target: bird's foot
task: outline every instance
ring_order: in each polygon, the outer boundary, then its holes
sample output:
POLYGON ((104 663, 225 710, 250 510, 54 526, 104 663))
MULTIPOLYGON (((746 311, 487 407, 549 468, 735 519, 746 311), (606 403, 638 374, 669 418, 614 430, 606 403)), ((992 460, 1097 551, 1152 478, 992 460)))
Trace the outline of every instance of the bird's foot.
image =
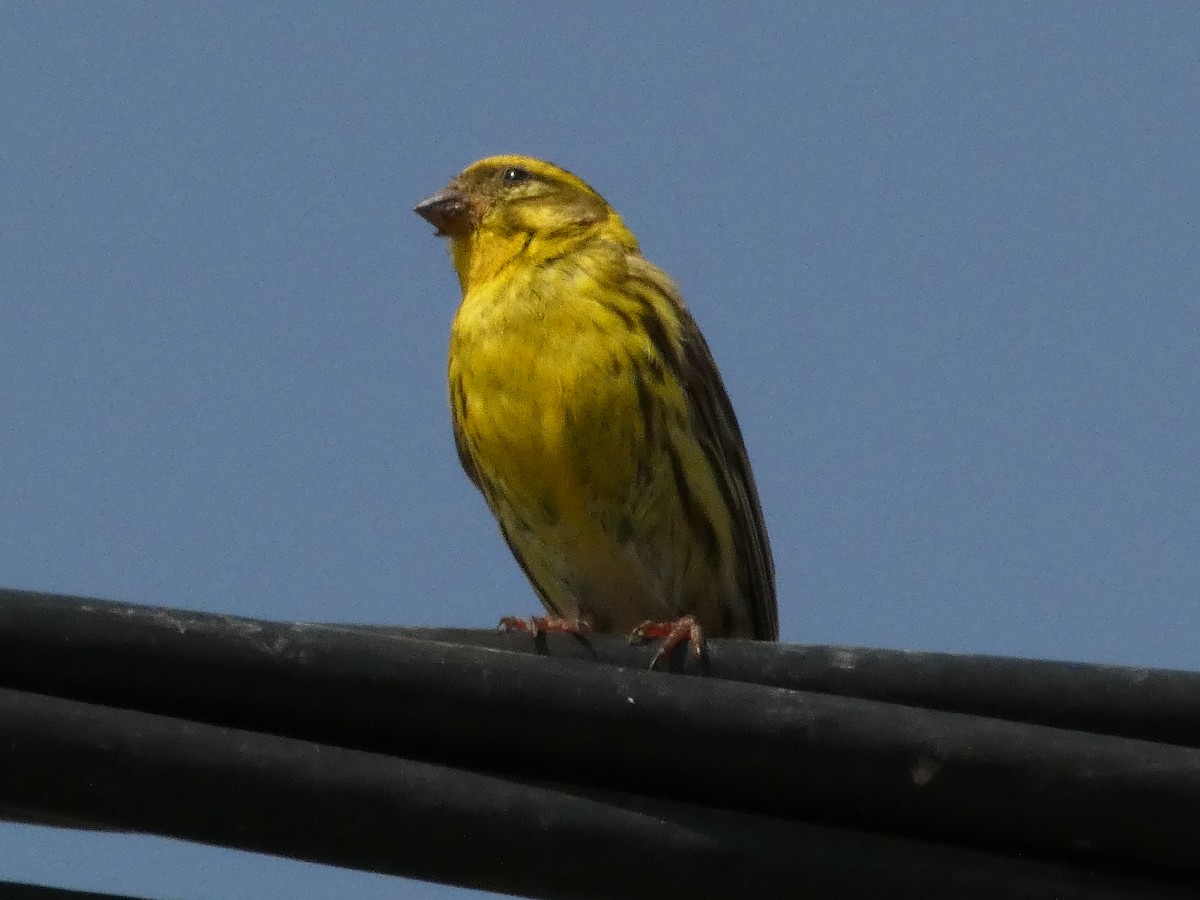
POLYGON ((505 633, 514 632, 528 633, 535 638, 542 634, 551 633, 561 633, 582 636, 591 632, 591 627, 587 620, 582 618, 566 618, 554 616, 535 616, 526 618, 514 616, 505 616, 499 620, 498 630, 505 633))
POLYGON ((673 651, 686 641, 689 645, 694 656, 702 665, 706 660, 706 647, 701 627, 697 619, 690 614, 668 622, 656 622, 648 620, 637 626, 630 634, 630 642, 641 642, 658 638, 665 640, 650 664, 652 670, 658 668, 663 661, 669 658, 673 651))

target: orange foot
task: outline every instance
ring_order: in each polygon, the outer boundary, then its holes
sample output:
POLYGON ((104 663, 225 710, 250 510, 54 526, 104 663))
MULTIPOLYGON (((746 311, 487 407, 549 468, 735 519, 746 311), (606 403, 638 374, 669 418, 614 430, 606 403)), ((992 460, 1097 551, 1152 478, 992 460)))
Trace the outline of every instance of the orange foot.
POLYGON ((544 633, 564 633, 582 637, 591 631, 591 625, 583 618, 565 618, 553 616, 536 616, 525 618, 514 616, 506 616, 500 619, 498 628, 502 632, 522 632, 529 633, 535 638, 544 633))
POLYGON ((706 658, 705 642, 700 625, 696 618, 690 614, 669 622, 656 622, 648 620, 636 627, 630 634, 631 641, 644 641, 656 638, 663 638, 664 642, 651 662, 650 669, 656 669, 662 661, 666 660, 676 648, 686 641, 690 646, 693 654, 697 660, 703 664, 706 658))

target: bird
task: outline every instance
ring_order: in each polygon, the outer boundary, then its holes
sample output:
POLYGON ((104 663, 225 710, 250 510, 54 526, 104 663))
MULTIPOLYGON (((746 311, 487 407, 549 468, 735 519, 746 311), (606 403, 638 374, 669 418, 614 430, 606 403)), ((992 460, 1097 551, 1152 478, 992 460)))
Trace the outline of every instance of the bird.
POLYGON ((413 208, 447 241, 463 297, 451 324, 448 377, 453 436, 461 465, 490 508, 510 549, 549 615, 501 620, 505 630, 626 633, 636 640, 665 639, 650 666, 656 668, 683 642, 704 660, 706 636, 777 641, 779 630, 773 560, 758 495, 739 424, 709 347, 671 277, 642 257, 636 238, 606 200, 581 178, 551 163, 527 156, 501 155, 478 160, 413 208))

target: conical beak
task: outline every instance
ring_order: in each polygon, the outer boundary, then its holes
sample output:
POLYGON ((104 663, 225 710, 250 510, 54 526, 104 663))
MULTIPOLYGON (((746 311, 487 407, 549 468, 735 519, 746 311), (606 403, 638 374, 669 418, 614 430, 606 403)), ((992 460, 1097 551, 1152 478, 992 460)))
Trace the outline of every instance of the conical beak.
POLYGON ((461 236, 471 229, 471 209, 467 196, 453 188, 446 188, 422 200, 414 207, 414 211, 436 227, 440 236, 461 236))

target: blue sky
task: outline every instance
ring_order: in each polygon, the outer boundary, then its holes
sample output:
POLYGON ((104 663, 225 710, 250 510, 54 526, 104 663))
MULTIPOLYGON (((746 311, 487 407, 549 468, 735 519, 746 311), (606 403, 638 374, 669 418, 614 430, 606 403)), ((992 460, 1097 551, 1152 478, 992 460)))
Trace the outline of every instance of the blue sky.
MULTIPOLYGON (((458 289, 444 249, 410 207, 472 160, 498 151, 537 154, 574 170, 604 194, 640 238, 645 254, 676 277, 712 346, 743 426, 776 555, 783 639, 1200 669, 1200 225, 1200 8, 1191 3, 839 3, 645 8, 642 4, 214 4, 7 4, 0 13, 3 202, 0 206, 0 417, 0 584, 274 618, 490 627, 501 614, 535 612, 536 601, 453 454, 444 381, 445 347, 458 289)), ((0 825, 0 877, 169 898, 465 898, 470 892, 160 840, 0 825)))

